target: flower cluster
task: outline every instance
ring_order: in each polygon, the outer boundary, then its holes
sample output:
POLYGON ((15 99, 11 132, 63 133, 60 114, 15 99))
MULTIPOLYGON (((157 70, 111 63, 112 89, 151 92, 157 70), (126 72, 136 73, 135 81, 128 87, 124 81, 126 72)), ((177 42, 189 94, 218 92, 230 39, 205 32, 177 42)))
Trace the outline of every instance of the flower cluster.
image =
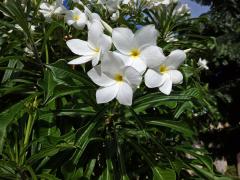
POLYGON ((172 85, 181 83, 183 79, 183 76, 181 72, 177 70, 186 58, 186 53, 182 50, 174 50, 167 56, 165 56, 162 49, 157 46, 158 31, 156 30, 154 25, 147 25, 138 30, 134 33, 131 29, 124 27, 118 27, 113 29, 101 19, 99 15, 92 13, 85 7, 85 13, 75 7, 73 10, 65 10, 65 20, 68 25, 71 25, 77 29, 83 29, 87 24, 88 34, 88 40, 84 41, 80 39, 72 39, 67 41, 66 44, 71 51, 79 57, 70 61, 69 64, 83 64, 91 61, 93 68, 87 73, 88 75, 94 83, 100 86, 96 93, 96 97, 97 103, 106 103, 116 98, 121 104, 130 106, 132 103, 133 93, 140 85, 143 78, 146 86, 149 88, 157 88, 164 94, 169 95, 172 89, 172 85), (104 27, 107 27, 111 35, 106 35, 104 31, 104 27))

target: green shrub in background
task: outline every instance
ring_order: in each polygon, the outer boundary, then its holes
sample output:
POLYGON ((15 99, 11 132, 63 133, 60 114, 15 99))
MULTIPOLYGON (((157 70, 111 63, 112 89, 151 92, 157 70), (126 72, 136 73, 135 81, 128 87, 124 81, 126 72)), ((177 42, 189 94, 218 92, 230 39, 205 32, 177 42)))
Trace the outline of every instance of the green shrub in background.
MULTIPOLYGON (((203 117, 209 122, 220 119, 217 107, 215 96, 209 93, 208 86, 200 80, 200 74, 203 70, 196 64, 202 56, 201 52, 211 50, 213 40, 206 36, 199 36, 199 22, 191 19, 186 6, 177 6, 178 2, 136 1, 101 1, 97 3, 93 1, 69 1, 67 5, 63 6, 62 1, 46 1, 44 5, 40 0, 31 1, 8 1, 1 2, 0 7, 1 12, 0 43, 1 84, 0 93, 1 98, 0 129, 0 178, 5 179, 153 179, 159 180, 184 179, 230 179, 215 172, 212 160, 204 148, 196 148, 193 144, 198 141, 199 127, 198 121, 203 117), (130 54, 115 56, 106 51, 122 50, 128 46, 125 42, 132 39, 124 39, 123 35, 131 35, 130 31, 139 32, 150 25, 149 31, 143 33, 146 37, 153 36, 156 28, 158 36, 155 43, 151 44, 155 49, 152 54, 147 51, 147 55, 142 59, 146 66, 142 72, 138 72, 132 61, 140 61, 142 57, 136 47, 130 47, 130 54), (99 88, 97 79, 88 74, 96 64, 101 64, 102 71, 99 75, 104 74, 121 83, 128 83, 134 92, 133 96, 116 96, 117 100, 106 100, 108 96, 98 96, 99 88), (74 39, 88 40, 91 25, 95 26, 93 36, 102 28, 100 39, 112 39, 114 46, 106 50, 93 48, 91 42, 89 46, 97 52, 99 56, 95 56, 78 44, 74 47, 68 44, 74 39), (169 75, 171 82, 177 82, 171 91, 165 80, 160 82, 152 88, 146 81, 148 71, 159 65, 159 76, 149 76, 153 84, 161 77, 177 68, 165 60, 172 60, 186 61, 179 67, 178 76, 169 75), (121 67, 109 65, 113 62, 120 62, 119 58, 128 61, 127 68, 134 72, 139 79, 144 78, 140 85, 136 79, 125 80, 122 74, 113 77, 106 67, 110 66, 109 71, 121 67), (67 64, 77 57, 74 53, 92 60, 96 59, 102 62, 94 64, 88 62, 84 64, 71 66, 67 64), (71 11, 74 7, 80 9, 82 14, 75 14, 71 11), (119 32, 119 41, 114 41, 114 32, 119 32), (125 45, 120 47, 117 43, 122 43, 122 39, 125 45), (77 23, 84 16, 85 21, 77 23), (171 59, 173 51, 176 56, 171 59), (181 49, 177 54, 175 49, 181 49), (97 104, 104 101, 109 103, 97 104), (127 33, 122 33, 128 28, 127 33), (160 64, 152 64, 160 61, 160 64), (130 55, 131 63, 128 62, 130 55), (183 81, 180 85, 181 76, 183 81)), ((136 42, 149 46, 148 39, 141 36, 136 42)), ((121 91, 126 92, 127 88, 121 91)))

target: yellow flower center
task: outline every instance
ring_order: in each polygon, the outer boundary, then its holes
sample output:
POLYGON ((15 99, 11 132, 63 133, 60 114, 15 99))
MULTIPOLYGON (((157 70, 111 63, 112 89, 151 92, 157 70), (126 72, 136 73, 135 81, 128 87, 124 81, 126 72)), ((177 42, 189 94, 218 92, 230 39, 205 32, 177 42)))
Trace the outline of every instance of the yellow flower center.
POLYGON ((162 74, 167 72, 169 70, 167 66, 165 65, 161 65, 159 68, 160 73, 162 73, 162 74))
POLYGON ((123 80, 123 76, 120 74, 115 74, 115 75, 114 79, 118 82, 122 82, 123 80))
POLYGON ((73 20, 78 21, 80 19, 80 15, 76 14, 74 15, 73 16, 73 20))
POLYGON ((130 53, 130 55, 133 59, 137 59, 140 55, 140 51, 137 49, 132 49, 130 53))
POLYGON ((96 53, 97 51, 97 54, 100 50, 100 48, 95 48, 96 49, 94 49, 96 53))

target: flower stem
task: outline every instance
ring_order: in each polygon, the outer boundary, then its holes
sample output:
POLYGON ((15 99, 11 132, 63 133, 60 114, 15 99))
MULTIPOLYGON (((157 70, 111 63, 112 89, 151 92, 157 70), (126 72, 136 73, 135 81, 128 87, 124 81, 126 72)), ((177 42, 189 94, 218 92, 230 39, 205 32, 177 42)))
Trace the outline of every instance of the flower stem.
POLYGON ((34 120, 34 115, 31 113, 30 112, 28 119, 27 126, 25 134, 24 143, 24 149, 28 144, 31 133, 34 120))

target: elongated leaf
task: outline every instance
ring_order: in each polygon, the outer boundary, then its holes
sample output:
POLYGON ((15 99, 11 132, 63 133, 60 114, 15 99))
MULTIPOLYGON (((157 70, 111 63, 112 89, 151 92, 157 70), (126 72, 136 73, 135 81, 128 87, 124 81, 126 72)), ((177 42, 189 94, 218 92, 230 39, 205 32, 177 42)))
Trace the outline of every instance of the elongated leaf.
POLYGON ((70 95, 77 93, 79 94, 84 91, 93 90, 94 88, 90 86, 76 86, 72 87, 66 86, 59 86, 61 85, 57 86, 56 87, 53 93, 51 98, 49 100, 48 98, 47 104, 51 103, 54 100, 58 98, 63 96, 70 95))
POLYGON ((162 169, 158 167, 152 167, 153 175, 153 180, 176 180, 176 174, 174 170, 170 169, 162 169))
POLYGON ((187 147, 182 146, 184 147, 178 146, 180 147, 176 147, 176 149, 188 154, 189 154, 197 159, 202 163, 204 164, 202 165, 205 165, 210 172, 213 172, 213 164, 212 160, 209 156, 205 155, 201 155, 201 149, 198 150, 194 149, 191 147, 185 146, 187 147), (197 151, 199 152, 196 152, 197 151))
MULTIPOLYGON (((6 82, 9 78, 10 79, 11 76, 13 72, 14 71, 9 69, 7 70, 6 70, 2 79, 2 83, 6 82)), ((10 68, 14 68, 17 62, 16 60, 12 60, 14 61, 9 61, 8 66, 10 68)))
POLYGON ((177 110, 174 116, 174 118, 179 118, 182 113, 186 111, 184 110, 191 109, 192 109, 193 105, 193 103, 189 101, 185 102, 184 102, 177 110))
POLYGON ((42 179, 49 180, 61 180, 53 175, 45 173, 40 174, 42 175, 38 175, 36 176, 42 179))
POLYGON ((128 142, 132 145, 137 152, 142 156, 151 168, 153 173, 153 180, 164 180, 168 179, 171 180, 175 180, 176 178, 176 174, 174 170, 170 169, 164 169, 156 165, 156 164, 153 159, 145 149, 141 146, 132 141, 129 140, 128 142))
POLYGON ((28 159, 28 163, 31 164, 43 158, 48 156, 52 156, 58 153, 60 149, 60 148, 55 147, 57 146, 53 146, 51 147, 47 147, 47 148, 40 151, 40 152, 33 155, 28 159))
POLYGON ((99 178, 97 179, 102 180, 112 180, 114 179, 113 170, 113 164, 111 159, 106 159, 106 166, 103 172, 99 178))
POLYGON ((180 95, 176 96, 163 96, 162 94, 158 93, 152 93, 139 98, 134 101, 133 107, 136 112, 142 112, 140 111, 144 110, 149 107, 152 107, 164 104, 165 102, 166 104, 166 105, 175 106, 177 105, 175 104, 167 104, 169 103, 174 103, 182 101, 187 101, 191 99, 191 97, 189 96, 180 95))
POLYGON ((34 95, 32 95, 23 100, 16 104, 12 106, 6 110, 4 112, 0 113, 0 154, 1 154, 4 141, 6 130, 6 129, 8 126, 10 124, 15 120, 19 119, 27 110, 25 106, 26 103, 31 102, 33 98, 37 96, 38 94, 34 95))
POLYGON ((44 73, 44 78, 42 82, 41 83, 42 88, 44 89, 45 99, 44 104, 53 94, 54 88, 55 88, 57 84, 56 80, 55 82, 51 71, 47 70, 45 70, 44 73))
POLYGON ((93 176, 93 171, 96 164, 96 159, 91 159, 93 160, 89 160, 91 161, 89 162, 85 171, 84 176, 88 178, 89 179, 91 179, 92 174, 93 176))
POLYGON ((77 71, 72 70, 68 64, 67 66, 67 62, 63 60, 60 60, 50 65, 45 65, 50 69, 51 69, 53 73, 55 78, 58 79, 65 80, 71 78, 75 79, 79 81, 85 85, 91 86, 95 87, 95 86, 91 81, 86 75, 85 73, 81 73, 77 71))
POLYGON ((184 135, 188 137, 192 137, 194 134, 194 133, 187 124, 182 121, 178 121, 162 120, 150 120, 152 121, 147 121, 146 123, 151 125, 158 126, 167 127, 179 132, 183 133, 184 135))
POLYGON ((45 147, 47 148, 43 149, 38 153, 36 153, 33 155, 27 160, 29 164, 34 163, 39 160, 46 157, 50 157, 56 154, 60 151, 63 151, 68 149, 72 149, 75 148, 71 145, 66 144, 62 144, 60 145, 45 147))
POLYGON ((60 27, 64 28, 64 25, 58 22, 52 22, 46 33, 44 33, 44 39, 42 45, 42 53, 44 50, 44 48, 50 36, 54 31, 55 29, 56 31, 56 28, 60 27))
POLYGON ((83 132, 79 138, 77 140, 75 144, 78 148, 75 152, 71 158, 71 159, 75 165, 77 164, 80 158, 88 144, 89 143, 94 131, 96 126, 98 123, 98 122, 104 115, 106 108, 103 108, 95 117, 87 126, 87 127, 83 132))
POLYGON ((24 168, 30 173, 31 177, 32 180, 37 180, 37 177, 35 173, 31 167, 27 165, 25 165, 24 168))

